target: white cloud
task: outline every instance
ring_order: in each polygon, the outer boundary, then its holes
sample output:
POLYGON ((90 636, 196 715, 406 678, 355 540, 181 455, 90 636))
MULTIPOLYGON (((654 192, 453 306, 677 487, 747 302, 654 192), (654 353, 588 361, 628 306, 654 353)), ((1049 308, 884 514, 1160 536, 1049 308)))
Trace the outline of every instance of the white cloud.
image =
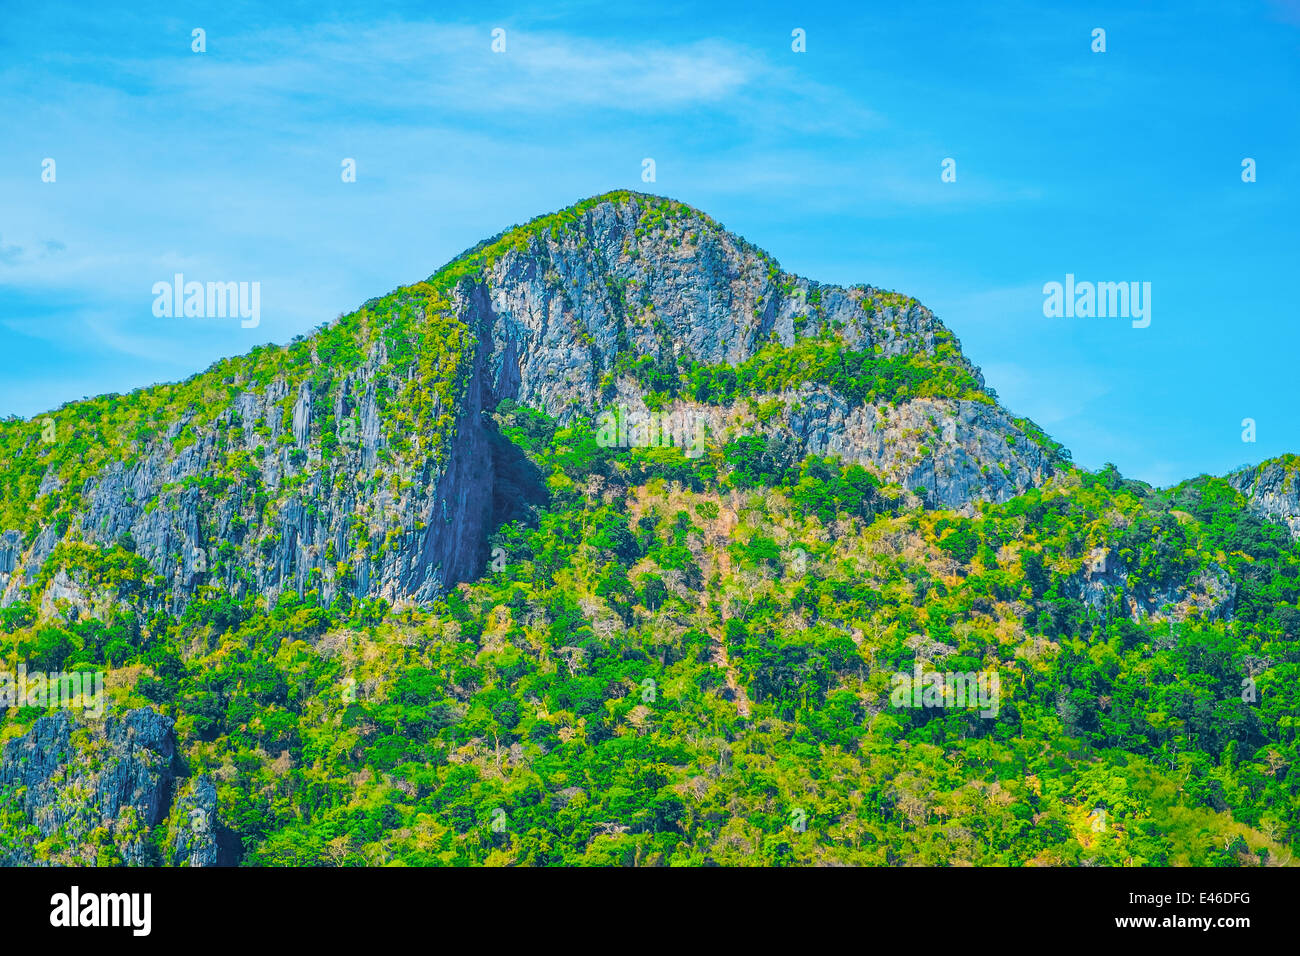
POLYGON ((107 73, 146 86, 153 98, 184 99, 192 110, 216 111, 239 108, 244 121, 268 120, 289 125, 334 117, 349 109, 409 121, 438 114, 512 114, 531 118, 562 111, 601 109, 628 114, 669 113, 691 107, 712 107, 752 117, 776 92, 810 104, 807 110, 794 110, 787 119, 838 111, 838 119, 861 125, 871 114, 833 89, 813 82, 746 47, 720 40, 699 40, 673 45, 647 42, 631 46, 598 38, 528 30, 508 29, 506 53, 492 53, 490 33, 483 29, 429 22, 390 21, 374 25, 322 24, 296 29, 280 28, 209 39, 211 55, 126 60, 91 54, 107 73))

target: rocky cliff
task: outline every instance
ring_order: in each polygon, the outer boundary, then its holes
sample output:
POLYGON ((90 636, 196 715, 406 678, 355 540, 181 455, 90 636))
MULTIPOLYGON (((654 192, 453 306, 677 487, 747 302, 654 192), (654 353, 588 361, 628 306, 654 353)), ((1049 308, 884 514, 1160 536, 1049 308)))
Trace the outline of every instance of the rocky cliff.
POLYGON ((145 865, 161 863, 160 844, 167 846, 175 864, 213 865, 234 860, 229 848, 219 848, 215 789, 201 777, 180 801, 175 799, 178 766, 172 720, 149 709, 78 723, 64 710, 38 718, 25 736, 8 742, 0 753, 0 812, 16 813, 0 844, 0 865, 109 864, 145 865), (167 819, 176 818, 172 841, 165 840, 167 819))
POLYGON ((1265 461, 1258 466, 1237 471, 1227 477, 1228 482, 1245 497, 1251 510, 1262 516, 1283 523, 1295 538, 1300 538, 1300 483, 1297 479, 1297 473, 1300 469, 1300 458, 1294 455, 1265 461))

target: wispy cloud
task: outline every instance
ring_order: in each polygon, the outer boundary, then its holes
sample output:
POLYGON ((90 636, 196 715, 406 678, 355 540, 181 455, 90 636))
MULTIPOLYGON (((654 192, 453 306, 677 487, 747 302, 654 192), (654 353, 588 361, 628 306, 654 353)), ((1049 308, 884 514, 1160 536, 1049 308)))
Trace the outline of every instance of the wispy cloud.
POLYGON ((443 115, 526 119, 596 110, 639 116, 669 114, 688 108, 709 108, 757 120, 781 115, 765 108, 779 95, 784 126, 861 128, 877 118, 862 103, 777 62, 770 54, 720 39, 615 42, 598 37, 523 29, 507 29, 504 52, 492 52, 490 33, 484 29, 436 22, 388 20, 366 25, 329 23, 208 35, 208 52, 200 57, 183 51, 148 57, 114 55, 95 48, 65 59, 64 93, 89 93, 91 76, 114 78, 107 88, 150 109, 167 100, 184 100, 190 110, 207 114, 234 111, 241 120, 295 126, 340 119, 360 111, 375 120, 408 122, 443 115))

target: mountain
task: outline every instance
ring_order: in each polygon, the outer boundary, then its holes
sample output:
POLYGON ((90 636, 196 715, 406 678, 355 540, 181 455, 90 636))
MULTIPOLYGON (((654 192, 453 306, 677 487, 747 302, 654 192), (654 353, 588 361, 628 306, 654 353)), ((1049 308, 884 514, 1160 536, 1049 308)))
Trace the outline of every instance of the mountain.
MULTIPOLYGON (((616 192, 515 228, 468 251, 424 282, 396 290, 286 348, 264 348, 217 365, 184 383, 71 404, 29 423, 9 422, 0 435, 4 464, 0 496, 0 563, 7 603, 39 581, 60 543, 122 544, 148 564, 150 601, 179 613, 202 584, 269 596, 314 585, 330 601, 337 593, 423 603, 483 570, 486 535, 516 506, 519 474, 484 413, 509 398, 565 421, 618 404, 644 409, 644 394, 665 382, 679 405, 701 406, 675 386, 683 372, 739 366, 789 394, 762 430, 788 434, 798 455, 834 452, 953 507, 978 499, 1005 500, 1052 475, 1060 450, 1031 425, 1001 410, 942 323, 914 300, 868 287, 828 287, 784 273, 771 258, 687 205, 637 194, 616 192), (850 389, 834 389, 844 349, 867 360, 850 389), (941 439, 950 422, 961 440, 941 439)), ((719 430, 744 424, 745 414, 715 401, 709 423, 719 430)), ((67 577, 56 577, 53 598, 89 604, 67 577)))
POLYGON ((9 710, 0 673, 0 862, 19 863, 974 863, 1286 863, 1300 827, 1295 769, 1300 570, 1294 457, 1160 491, 1107 468, 1088 473, 1035 424, 1004 409, 949 330, 913 298, 869 286, 835 287, 796 276, 701 212, 669 199, 616 191, 511 229, 470 249, 424 281, 397 289, 289 344, 222 361, 185 382, 72 403, 33 420, 0 422, 0 627, 13 659, 9 710), (20 666, 30 675, 102 672, 106 714, 82 714, 13 692, 20 666), (922 677, 979 686, 978 701, 922 689, 922 677))

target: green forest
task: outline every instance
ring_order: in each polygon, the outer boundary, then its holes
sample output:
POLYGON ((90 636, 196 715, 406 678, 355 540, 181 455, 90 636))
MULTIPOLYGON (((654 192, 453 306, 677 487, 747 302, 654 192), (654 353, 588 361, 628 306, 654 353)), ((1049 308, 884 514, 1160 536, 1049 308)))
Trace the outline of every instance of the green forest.
MULTIPOLYGON (((84 581, 124 596, 109 619, 42 620, 23 602, 0 610, 5 657, 42 670, 107 669, 112 709, 148 706, 174 718, 186 771, 216 780, 220 811, 246 865, 702 864, 1263 865, 1289 862, 1300 828, 1296 755, 1300 550, 1280 526, 1251 516, 1224 480, 1203 477, 1162 492, 1105 470, 1078 470, 1003 504, 981 504, 974 516, 924 509, 859 466, 817 456, 795 460, 762 436, 736 439, 691 462, 677 449, 601 449, 590 421, 567 426, 507 401, 494 413, 501 432, 540 469, 549 499, 493 536, 495 567, 424 609, 342 597, 326 606, 316 590, 240 601, 210 587, 179 616, 145 609, 147 567, 125 547, 70 546, 60 557, 84 581), (1189 584, 1213 562, 1239 584, 1233 618, 1133 623, 1118 594, 1100 609, 1080 600, 1074 583, 1087 556, 1101 546, 1123 557, 1130 589, 1189 584), (889 705, 889 678, 920 663, 926 669, 999 672, 1003 703, 994 721, 967 709, 902 709, 889 705)), ((102 828, 40 839, 41 860, 116 862, 112 837, 102 828)), ((39 838, 8 795, 0 831, 8 844, 39 838)), ((22 706, 3 716, 0 743, 22 735, 43 711, 22 706)))

